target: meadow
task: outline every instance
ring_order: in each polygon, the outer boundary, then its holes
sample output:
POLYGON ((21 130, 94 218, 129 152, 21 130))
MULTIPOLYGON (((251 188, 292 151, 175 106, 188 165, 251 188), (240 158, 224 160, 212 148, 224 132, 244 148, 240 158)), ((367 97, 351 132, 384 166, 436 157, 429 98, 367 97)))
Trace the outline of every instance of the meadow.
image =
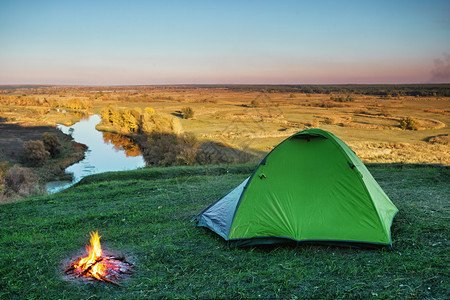
POLYGON ((440 166, 376 164, 368 166, 371 173, 399 209, 392 226, 393 249, 366 249, 305 244, 231 249, 223 239, 206 229, 197 227, 190 221, 199 211, 236 186, 251 173, 256 165, 180 167, 158 168, 94 175, 85 178, 77 185, 59 193, 5 204, 0 207, 0 298, 11 299, 45 298, 70 299, 225 298, 311 298, 448 299, 448 235, 448 220, 449 168, 440 166), (135 265, 133 274, 121 281, 119 286, 103 282, 71 279, 63 272, 74 258, 85 255, 84 245, 89 242, 89 232, 99 230, 104 250, 123 255, 135 265))
MULTIPOLYGON (((54 195, 34 196, 0 206, 0 298, 17 299, 42 297, 63 299, 84 298, 260 298, 423 298, 448 299, 448 207, 450 151, 449 146, 450 99, 445 85, 442 94, 431 92, 411 94, 406 86, 404 93, 390 94, 370 91, 368 86, 356 93, 344 92, 341 87, 324 90, 297 90, 290 88, 257 87, 167 86, 158 87, 34 87, 3 89, 0 101, 0 153, 0 176, 15 164, 21 165, 20 152, 24 141, 41 138, 43 131, 58 134, 53 127, 58 123, 70 125, 89 113, 101 114, 108 105, 122 111, 151 108, 155 113, 180 125, 180 136, 191 136, 204 145, 218 145, 235 158, 236 165, 168 167, 100 174, 86 177, 75 186, 54 195), (305 244, 230 249, 228 244, 218 236, 204 228, 197 228, 190 220, 205 207, 229 191, 250 175, 261 158, 277 144, 295 132, 315 126, 330 131, 352 147, 399 210, 392 224, 393 249, 365 249, 305 244), (97 230, 106 251, 126 256, 135 266, 135 273, 120 282, 121 286, 96 281, 76 280, 67 277, 64 271, 73 259, 84 254, 90 231, 97 230), (413 118, 416 130, 401 129, 402 121, 413 118), (185 119, 186 108, 194 113, 185 119)), ((79 152, 71 148, 70 138, 58 135, 65 147, 61 155, 42 167, 27 167, 45 181, 45 175, 61 169, 71 159, 80 159, 79 152)), ((133 133, 123 132, 135 138, 133 133)))
POLYGON ((7 101, 0 101, 0 116, 2 120, 27 126, 65 124, 73 123, 80 117, 80 113, 100 113, 108 106, 124 111, 136 108, 140 109, 151 108, 157 113, 171 117, 179 124, 179 132, 190 133, 202 142, 210 141, 235 150, 239 153, 246 152, 256 162, 281 141, 296 132, 313 127, 330 131, 348 144, 364 162, 381 163, 427 163, 450 165, 449 131, 450 115, 450 99, 447 85, 429 86, 430 91, 424 92, 422 86, 369 86, 329 86, 296 90, 292 87, 236 86, 172 86, 90 87, 67 87, 3 90, 3 100, 13 97, 34 99, 24 107, 20 101, 6 105, 7 101), (417 130, 401 130, 401 121, 408 118, 413 119, 417 130), (193 110, 193 117, 183 118, 182 109, 187 107, 193 110), (82 108, 81 102, 86 102, 86 109, 82 108))

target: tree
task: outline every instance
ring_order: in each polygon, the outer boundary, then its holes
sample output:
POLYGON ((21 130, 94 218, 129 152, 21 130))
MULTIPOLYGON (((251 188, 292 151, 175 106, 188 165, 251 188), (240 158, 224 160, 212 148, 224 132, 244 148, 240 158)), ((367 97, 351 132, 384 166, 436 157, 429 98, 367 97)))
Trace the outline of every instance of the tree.
POLYGON ((413 118, 411 117, 404 117, 406 118, 402 118, 400 122, 400 128, 404 130, 418 130, 418 129, 420 126, 419 122, 413 118))
POLYGON ((131 110, 127 110, 121 114, 122 120, 122 124, 125 129, 129 131, 136 132, 138 131, 139 125, 139 120, 137 120, 131 110))
POLYGON ((42 137, 43 142, 45 149, 45 150, 49 152, 51 157, 54 158, 59 154, 60 154, 62 150, 62 146, 56 134, 44 133, 42 137))
POLYGON ((50 153, 46 150, 43 142, 38 140, 35 141, 32 140, 25 142, 23 146, 23 158, 25 162, 32 166, 41 166, 45 164, 50 156, 50 153))
POLYGON ((189 119, 194 117, 194 110, 190 107, 185 107, 181 109, 181 112, 184 119, 189 119))
POLYGON ((103 108, 101 112, 102 121, 107 122, 105 123, 110 123, 111 108, 110 106, 106 106, 108 107, 103 108))

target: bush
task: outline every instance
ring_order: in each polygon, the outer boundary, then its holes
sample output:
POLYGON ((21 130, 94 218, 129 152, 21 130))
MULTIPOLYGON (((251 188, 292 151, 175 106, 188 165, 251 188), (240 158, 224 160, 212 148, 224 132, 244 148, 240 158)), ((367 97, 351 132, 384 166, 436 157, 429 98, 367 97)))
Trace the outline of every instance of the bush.
POLYGON ((350 95, 346 95, 348 96, 343 96, 335 97, 331 96, 330 99, 331 101, 342 102, 353 102, 354 100, 354 98, 350 95))
POLYGON ((379 113, 381 116, 390 117, 391 115, 387 109, 383 108, 382 108, 379 113))
POLYGON ((436 144, 449 145, 450 143, 450 135, 448 134, 443 134, 441 135, 440 135, 428 138, 428 140, 427 141, 432 144, 436 144))
POLYGON ((25 142, 23 146, 23 160, 27 163, 32 166, 41 166, 45 164, 50 156, 50 153, 46 150, 43 142, 41 141, 35 141, 32 140, 25 142))
POLYGON ((194 110, 190 107, 185 107, 181 109, 181 112, 184 119, 189 119, 194 117, 194 110))
POLYGON ((155 110, 153 108, 147 107, 144 109, 145 113, 146 113, 150 116, 155 114, 155 110))
POLYGON ((250 106, 251 107, 255 108, 260 106, 261 104, 259 100, 255 99, 251 101, 250 106))
POLYGON ((173 133, 161 132, 153 132, 149 135, 149 139, 143 150, 144 156, 149 165, 162 167, 182 165, 193 165, 198 164, 197 156, 200 145, 196 137, 191 134, 178 135, 173 133))
POLYGON ((173 118, 169 116, 161 114, 156 114, 152 115, 144 114, 140 131, 148 133, 154 132, 158 132, 173 133, 178 134, 182 129, 181 124, 178 119, 173 118))
POLYGON ((176 165, 178 152, 178 136, 172 133, 152 132, 149 137, 149 145, 145 147, 143 153, 145 158, 149 165, 163 167, 172 166, 176 165))
POLYGON ((30 196, 37 187, 37 181, 31 170, 26 168, 20 167, 15 165, 5 173, 3 181, 6 189, 6 193, 11 192, 19 193, 24 196, 30 196))
POLYGON ((404 130, 418 130, 419 126, 419 122, 413 118, 409 117, 404 117, 406 118, 402 118, 400 122, 400 128, 404 130))
POLYGON ((122 128, 129 132, 139 132, 140 130, 140 115, 138 111, 131 110, 127 110, 121 113, 122 122, 121 120, 122 128))
POLYGON ((101 114, 102 121, 106 123, 110 123, 111 119, 110 121, 111 111, 112 109, 110 105, 108 105, 108 106, 102 109, 101 114))
POLYGON ((0 181, 1 183, 3 179, 5 174, 8 170, 8 163, 6 162, 1 162, 0 165, 0 181))
POLYGON ((59 154, 60 154, 63 148, 56 134, 44 133, 42 137, 43 142, 45 149, 45 150, 49 152, 51 157, 54 158, 59 154))
POLYGON ((324 101, 321 103, 314 106, 317 106, 327 108, 341 107, 345 107, 346 105, 344 103, 332 101, 324 101))

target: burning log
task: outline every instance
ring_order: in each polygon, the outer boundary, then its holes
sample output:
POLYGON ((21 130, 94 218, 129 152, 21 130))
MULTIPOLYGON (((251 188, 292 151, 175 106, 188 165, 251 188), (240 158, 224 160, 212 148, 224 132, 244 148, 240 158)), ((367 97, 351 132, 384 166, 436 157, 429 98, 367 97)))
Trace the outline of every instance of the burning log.
POLYGON ((101 248, 100 239, 101 236, 98 236, 98 232, 90 232, 91 237, 90 244, 85 247, 89 256, 82 258, 78 258, 68 266, 68 267, 64 272, 69 275, 73 275, 77 278, 81 277, 93 279, 121 286, 121 285, 110 278, 113 277, 117 280, 119 280, 119 276, 123 274, 133 274, 132 270, 133 264, 129 262, 122 256, 112 256, 104 255, 101 248))
MULTIPOLYGON (((94 263, 86 267, 86 264, 84 264, 81 266, 80 266, 82 270, 84 267, 84 270, 76 276, 77 278, 81 276, 84 276, 90 272, 91 272, 92 268, 96 266, 96 264, 102 261, 104 259, 102 258, 98 258, 94 263)), ((99 275, 101 273, 99 272, 95 272, 98 274, 92 274, 95 278, 95 275, 99 275)))

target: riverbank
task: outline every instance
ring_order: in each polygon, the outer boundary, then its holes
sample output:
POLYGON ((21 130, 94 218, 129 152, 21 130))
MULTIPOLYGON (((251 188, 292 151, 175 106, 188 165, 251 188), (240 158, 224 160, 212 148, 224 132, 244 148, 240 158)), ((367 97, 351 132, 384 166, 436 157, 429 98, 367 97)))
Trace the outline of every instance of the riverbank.
POLYGON ((369 165, 370 172, 399 209, 392 226, 393 251, 330 247, 310 245, 240 248, 230 249, 222 238, 203 228, 196 227, 190 221, 197 213, 232 189, 253 172, 254 166, 231 166, 155 168, 124 172, 106 173, 87 177, 75 186, 56 194, 3 205, 0 214, 0 298, 34 298, 38 295, 43 298, 94 298, 101 294, 111 298, 223 298, 336 298, 418 298, 444 299, 448 294, 448 266, 447 240, 450 233, 447 222, 449 174, 448 167, 369 165), (84 254, 90 231, 99 230, 103 249, 124 255, 135 265, 134 272, 127 280, 120 281, 121 287, 96 281, 80 282, 67 279, 64 270, 73 258, 84 254))
MULTIPOLYGON (((50 126, 25 126, 21 123, 19 124, 1 123, 0 145, 1 149, 0 163, 2 167, 0 171, 0 202, 3 203, 41 194, 57 192, 79 181, 85 176, 102 172, 128 170, 145 167, 145 162, 136 143, 122 135, 97 131, 95 127, 101 120, 100 116, 93 114, 83 114, 82 118, 76 122, 70 122, 67 126, 59 123, 56 127, 50 126), (41 140, 44 132, 50 133, 57 136, 62 145, 61 152, 55 157, 50 159, 40 166, 32 166, 24 162, 22 152, 24 143, 30 140, 41 140), (12 178, 16 187, 10 188, 10 170, 14 167, 26 176, 13 175, 20 179, 12 178), (19 180, 24 182, 15 183, 19 180)), ((62 113, 63 117, 68 113, 62 113)))
POLYGON ((71 176, 65 173, 65 169, 69 166, 81 160, 85 157, 86 146, 73 141, 71 136, 65 134, 51 126, 21 126, 20 124, 0 123, 0 166, 0 204, 18 200, 23 198, 46 193, 45 186, 47 182, 55 180, 69 180, 71 176), (57 136, 61 146, 61 152, 54 158, 49 159, 43 166, 31 166, 24 163, 21 157, 23 145, 26 141, 33 140, 42 140, 43 133, 49 133, 57 136), (4 177, 12 176, 14 186, 12 188, 3 182, 4 177), (17 170, 21 169, 21 174, 11 174, 7 173, 15 166, 17 170))
MULTIPOLYGON (((74 141, 81 143, 87 146, 88 150, 85 154, 85 158, 81 161, 68 167, 65 172, 73 175, 73 179, 71 184, 74 184, 86 176, 104 172, 131 170, 146 167, 145 162, 139 150, 138 146, 129 139, 121 135, 102 132, 97 130, 96 127, 101 121, 101 117, 95 114, 93 114, 69 127, 58 124, 58 129, 67 134, 70 134, 74 141)), ((63 187, 67 187, 67 182, 62 182, 63 187)), ((52 188, 54 192, 61 190, 52 188)), ((51 185, 55 186, 56 182, 51 185)))

